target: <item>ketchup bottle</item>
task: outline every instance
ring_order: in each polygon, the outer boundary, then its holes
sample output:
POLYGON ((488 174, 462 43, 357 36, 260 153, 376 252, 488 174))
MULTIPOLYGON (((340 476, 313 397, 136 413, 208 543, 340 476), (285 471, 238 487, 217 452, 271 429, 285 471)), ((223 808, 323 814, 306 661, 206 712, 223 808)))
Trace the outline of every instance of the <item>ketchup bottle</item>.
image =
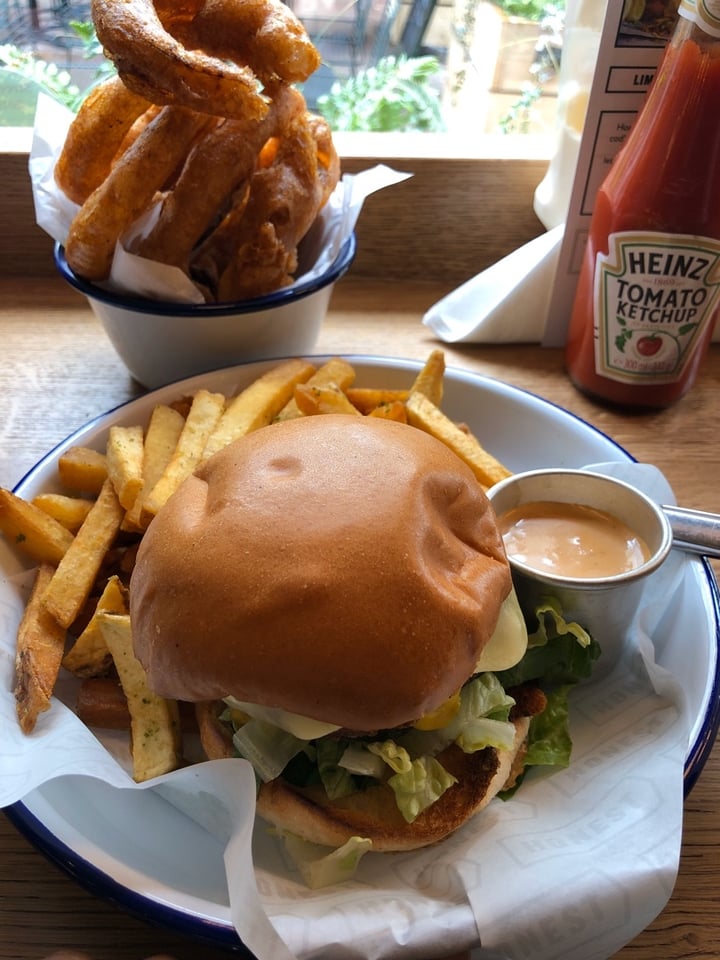
POLYGON ((568 334, 565 360, 570 378, 582 392, 617 405, 636 408, 663 408, 683 396, 692 385, 711 338, 720 299, 720 0, 681 0, 678 21, 643 107, 597 194, 568 334))

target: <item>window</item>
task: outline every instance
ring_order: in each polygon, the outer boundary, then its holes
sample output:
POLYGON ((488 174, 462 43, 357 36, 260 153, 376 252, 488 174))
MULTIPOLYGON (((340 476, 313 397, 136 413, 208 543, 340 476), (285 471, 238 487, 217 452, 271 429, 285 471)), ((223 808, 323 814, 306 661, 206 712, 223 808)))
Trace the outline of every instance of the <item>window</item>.
MULTIPOLYGON (((544 176, 553 146, 554 78, 550 75, 538 87, 539 73, 524 74, 539 58, 548 38, 555 35, 532 5, 540 0, 309 0, 287 0, 295 4, 325 56, 325 88, 308 93, 308 100, 328 92, 328 79, 346 80, 387 55, 432 56, 441 68, 430 79, 443 107, 443 117, 452 117, 445 105, 458 101, 454 121, 444 121, 445 132, 336 133, 336 143, 347 174, 382 161, 413 175, 412 179, 367 201, 358 230, 358 252, 353 273, 419 280, 441 279, 450 289, 543 231, 533 209, 534 190, 544 176), (491 51, 475 52, 469 36, 487 40, 485 25, 479 28, 475 19, 480 10, 498 25, 524 23, 522 39, 508 37, 491 51), (499 3, 522 3, 534 19, 497 8, 499 3), (476 101, 480 73, 492 63, 483 79, 486 93, 482 110, 476 101), (509 116, 514 122, 500 126, 498 118, 509 116)), ((0 163, 0 177, 6 189, 0 210, 13 229, 0 232, 0 274, 53 275, 50 239, 35 223, 27 166, 37 82, 0 66, 0 126, 4 127, 0 163)), ((9 43, 40 63, 42 82, 67 83, 68 77, 80 88, 91 83, 100 58, 85 59, 85 45, 71 25, 74 19, 89 20, 88 3, 75 0, 0 0, 0 53, 6 57, 9 43)))
MULTIPOLYGON (((411 75, 396 63, 373 82, 395 103, 405 101, 405 111, 385 111, 372 130, 411 129, 486 134, 502 131, 513 133, 545 133, 553 128, 565 0, 286 0, 304 23, 323 56, 323 65, 303 88, 312 107, 323 110, 322 97, 333 96, 333 84, 366 77, 368 68, 388 63, 386 58, 424 58, 424 69, 411 75), (423 88, 437 104, 437 115, 420 117, 417 96, 423 88), (413 87, 414 96, 404 96, 403 82, 413 87)), ((103 58, 90 42, 74 24, 90 21, 89 4, 84 0, 0 0, 0 81, 0 124, 7 126, 31 125, 37 85, 47 85, 57 92, 73 83, 81 92, 94 80, 103 58)), ((349 94, 340 98, 339 111, 333 117, 337 129, 343 129, 343 113, 352 110, 349 94)), ((363 109, 361 118, 349 129, 362 129, 368 112, 363 109)))

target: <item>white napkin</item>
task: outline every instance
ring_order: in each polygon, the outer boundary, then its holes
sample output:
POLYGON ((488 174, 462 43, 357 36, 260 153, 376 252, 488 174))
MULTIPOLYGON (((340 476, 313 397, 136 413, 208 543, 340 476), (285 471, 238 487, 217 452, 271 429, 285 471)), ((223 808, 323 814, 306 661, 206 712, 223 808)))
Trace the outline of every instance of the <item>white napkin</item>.
MULTIPOLYGON (((535 238, 464 283, 432 306, 425 314, 422 322, 432 330, 440 340, 450 343, 534 343, 543 341, 564 228, 562 224, 535 238)), ((720 343, 720 323, 716 323, 712 341, 720 343)))
POLYGON ((440 339, 447 342, 475 342, 498 343, 537 342, 542 339, 564 225, 560 225, 532 240, 460 286, 429 309, 423 319, 423 323, 435 332, 440 339))
MULTIPOLYGON (((129 791, 155 790, 222 842, 233 924, 244 942, 263 960, 330 958, 334 960, 384 960, 401 954, 409 960, 466 949, 482 941, 481 957, 489 960, 488 949, 512 958, 605 960, 638 933, 663 909, 675 881, 682 831, 683 773, 691 720, 682 689, 667 672, 655 664, 652 638, 663 616, 683 602, 683 593, 694 576, 688 558, 677 552, 651 579, 653 591, 632 629, 633 643, 628 643, 615 669, 572 692, 571 711, 574 749, 571 767, 548 776, 531 775, 511 802, 496 801, 442 844, 414 853, 398 855, 366 854, 354 880, 342 886, 310 892, 286 860, 281 844, 260 821, 254 824, 254 777, 245 761, 219 761, 191 766, 144 785, 135 785, 129 775, 127 736, 98 732, 99 741, 60 700, 73 701, 72 691, 62 683, 52 709, 41 716, 33 736, 23 736, 17 726, 12 692, 14 638, 30 577, 7 546, 0 542, 0 723, 0 807, 16 802, 44 781, 92 776, 120 789, 112 807, 122 810, 122 795, 129 791)), ((634 483, 661 502, 673 502, 672 493, 660 472, 645 464, 595 465, 634 483)))

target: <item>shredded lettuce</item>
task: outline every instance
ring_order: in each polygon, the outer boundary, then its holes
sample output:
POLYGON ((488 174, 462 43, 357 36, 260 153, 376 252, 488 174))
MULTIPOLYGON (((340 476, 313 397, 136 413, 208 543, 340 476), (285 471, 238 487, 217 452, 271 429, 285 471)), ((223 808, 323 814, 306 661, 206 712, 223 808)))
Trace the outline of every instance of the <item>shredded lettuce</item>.
POLYGON ((290 833, 284 833, 283 837, 288 854, 300 872, 306 884, 312 889, 316 889, 345 882, 352 878, 362 857, 372 848, 372 842, 369 838, 352 837, 341 846, 329 852, 327 847, 312 843, 290 833))
POLYGON ((357 785, 350 772, 341 765, 342 756, 346 747, 342 740, 328 737, 316 741, 317 759, 317 768, 328 798, 334 800, 351 794, 355 792, 357 785))
POLYGON ((394 740, 387 740, 383 742, 372 742, 367 744, 367 749, 372 753, 382 758, 387 765, 396 773, 400 774, 409 772, 412 764, 411 759, 406 749, 400 746, 394 740))
POLYGON ((594 662, 600 655, 600 646, 578 623, 565 621, 556 600, 549 598, 536 608, 538 626, 534 633, 530 634, 528 650, 522 660, 514 667, 498 673, 497 677, 505 689, 530 681, 542 682, 543 688, 574 683, 591 675, 594 662))
POLYGON ((409 770, 392 775, 387 782, 394 792, 398 808, 406 821, 411 824, 423 811, 429 807, 451 786, 457 781, 435 758, 424 756, 413 761, 409 770))
POLYGON ((340 760, 340 765, 352 774, 378 779, 382 778, 386 770, 386 765, 384 760, 380 755, 370 752, 363 741, 346 741, 346 746, 340 760))
POLYGON ((572 743, 568 727, 568 693, 571 687, 566 685, 547 692, 547 705, 544 711, 531 719, 527 753, 524 760, 527 765, 549 765, 563 767, 569 766, 572 743))
POLYGON ((257 775, 264 783, 278 777, 289 761, 305 747, 305 743, 287 732, 263 720, 252 719, 239 727, 233 734, 233 743, 239 754, 251 763, 257 775))
POLYGON ((529 634, 529 646, 544 646, 548 641, 564 635, 573 636, 579 645, 584 648, 589 647, 593 641, 590 635, 578 622, 565 620, 559 603, 555 598, 547 597, 535 610, 538 626, 534 633, 529 634))
POLYGON ((515 732, 514 727, 508 720, 510 710, 516 701, 508 696, 494 673, 483 673, 474 677, 462 687, 460 708, 453 720, 441 732, 447 744, 454 742, 466 752, 471 753, 489 746, 504 749, 510 748, 513 744, 515 732))
MULTIPOLYGON (((568 693, 578 681, 589 676, 601 647, 578 623, 566 621, 558 602, 551 598, 544 600, 536 609, 537 626, 529 635, 528 649, 519 664, 507 670, 478 673, 461 688, 458 708, 443 728, 426 730, 410 727, 385 733, 385 738, 344 738, 333 735, 319 737, 309 742, 256 716, 236 727, 233 739, 237 751, 252 763, 258 777, 265 782, 283 774, 289 782, 301 787, 321 783, 331 801, 351 794, 369 784, 385 782, 393 789, 399 810, 409 823, 430 806, 456 781, 435 757, 453 742, 468 754, 487 748, 512 749, 516 731, 508 716, 516 701, 506 691, 530 682, 540 685, 548 699, 545 711, 531 719, 524 766, 543 765, 567 767, 572 747, 569 729, 568 693)), ((352 844, 344 854, 339 851, 314 857, 312 871, 320 876, 335 876, 353 850, 364 852, 364 847, 352 844)))
MULTIPOLYGON (((596 640, 578 623, 564 620, 560 606, 554 598, 547 598, 536 608, 537 628, 530 634, 528 649, 524 658, 514 667, 498 674, 498 679, 506 689, 532 681, 542 687, 547 699, 547 705, 541 714, 531 718, 524 764, 526 768, 536 765, 567 767, 570 761, 572 743, 569 727, 569 692, 575 684, 591 675, 594 662, 600 657, 601 649, 596 640)), ((503 798, 512 795, 522 781, 522 776, 511 790, 503 793, 503 798)))
POLYGON ((454 742, 466 753, 473 753, 488 747, 504 750, 509 750, 513 748, 515 737, 515 728, 512 723, 488 718, 479 718, 467 723, 454 742))

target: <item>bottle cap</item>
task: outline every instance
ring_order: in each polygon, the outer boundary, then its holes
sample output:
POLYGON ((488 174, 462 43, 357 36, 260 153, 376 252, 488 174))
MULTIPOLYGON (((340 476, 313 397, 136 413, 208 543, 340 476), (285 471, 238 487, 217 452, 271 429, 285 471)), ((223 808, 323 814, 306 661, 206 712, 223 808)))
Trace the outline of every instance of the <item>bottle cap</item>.
POLYGON ((691 21, 705 32, 711 36, 720 38, 720 0, 681 0, 678 11, 679 15, 691 21))

